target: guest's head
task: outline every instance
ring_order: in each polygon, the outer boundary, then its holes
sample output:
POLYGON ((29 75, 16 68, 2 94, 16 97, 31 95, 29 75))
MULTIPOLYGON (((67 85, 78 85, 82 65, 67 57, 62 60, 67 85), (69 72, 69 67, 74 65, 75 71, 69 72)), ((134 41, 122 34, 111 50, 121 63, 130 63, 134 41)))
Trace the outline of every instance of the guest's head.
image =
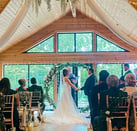
POLYGON ((119 84, 119 80, 117 76, 115 75, 110 75, 107 79, 107 83, 109 88, 117 88, 119 84))
POLYGON ((68 76, 68 70, 67 69, 63 69, 63 74, 64 78, 66 76, 68 76))
POLYGON ((125 77, 125 81, 127 86, 130 86, 135 87, 136 86, 136 82, 135 75, 131 73, 128 73, 125 77))
POLYGON ((94 69, 93 68, 89 68, 88 71, 88 73, 89 75, 94 73, 94 69))
POLYGON ((31 84, 36 84, 37 82, 35 77, 31 78, 31 84))
POLYGON ((19 79, 18 82, 20 86, 24 87, 26 84, 26 80, 24 79, 19 79))
POLYGON ((124 64, 124 69, 125 71, 129 70, 129 64, 127 63, 124 64))
POLYGON ((103 70, 99 72, 99 81, 106 82, 106 80, 109 75, 108 71, 107 70, 103 70))
POLYGON ((71 68, 69 67, 67 67, 68 73, 69 75, 71 72, 71 68))
POLYGON ((2 78, 0 82, 0 88, 2 89, 0 89, 3 94, 7 94, 11 87, 10 82, 8 78, 2 78))

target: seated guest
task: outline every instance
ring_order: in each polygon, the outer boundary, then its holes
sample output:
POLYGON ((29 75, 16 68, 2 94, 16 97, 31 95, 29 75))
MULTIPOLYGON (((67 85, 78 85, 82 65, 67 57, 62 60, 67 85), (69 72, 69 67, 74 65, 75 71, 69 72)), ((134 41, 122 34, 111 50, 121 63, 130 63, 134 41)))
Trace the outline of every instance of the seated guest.
POLYGON ((126 86, 127 87, 123 88, 123 92, 124 91, 128 93, 128 95, 130 95, 134 92, 137 91, 136 84, 136 80, 134 74, 130 73, 128 73, 125 77, 126 86))
MULTIPOLYGON (((107 131, 106 118, 105 113, 108 109, 107 110, 106 98, 107 94, 109 96, 118 97, 116 96, 127 97, 127 93, 122 91, 117 88, 119 83, 119 81, 118 77, 114 75, 111 75, 107 78, 108 90, 106 90, 100 93, 100 116, 97 116, 94 121, 93 127, 94 131, 107 131)), ((118 121, 115 119, 112 120, 112 124, 113 128, 115 126, 120 129, 121 127, 125 126, 124 123, 125 125, 125 121, 118 121)))
MULTIPOLYGON (((19 116, 18 112, 17 107, 19 104, 19 97, 17 91, 12 90, 10 84, 10 82, 8 78, 3 78, 0 82, 0 88, 2 89, 0 89, 4 95, 14 95, 15 98, 14 103, 14 110, 13 114, 14 126, 16 127, 16 131, 21 131, 19 127, 19 116)), ((10 117, 8 113, 5 113, 4 116, 8 118, 9 117, 10 117)), ((11 127, 6 127, 9 128, 11 127)))
MULTIPOLYGON (((101 92, 108 89, 108 84, 107 86, 106 80, 109 75, 109 73, 105 70, 103 70, 99 72, 99 82, 93 89, 93 97, 94 101, 92 106, 93 110, 93 115, 92 116, 94 120, 94 117, 98 115, 99 111, 98 110, 98 93, 102 93, 101 92)), ((93 119, 92 121, 94 121, 93 119)))
POLYGON ((118 88, 124 88, 125 86, 125 81, 124 76, 121 76, 119 80, 119 84, 118 88))
POLYGON ((24 86, 26 86, 26 80, 24 79, 19 79, 18 82, 20 86, 21 87, 16 88, 16 90, 17 92, 22 91, 26 91, 28 89, 24 86))
POLYGON ((42 112, 43 112, 45 108, 45 104, 43 102, 43 92, 42 87, 37 85, 37 83, 36 78, 32 77, 34 78, 31 78, 31 83, 33 85, 28 88, 28 91, 32 92, 35 91, 40 91, 41 93, 41 100, 40 100, 42 108, 42 112))

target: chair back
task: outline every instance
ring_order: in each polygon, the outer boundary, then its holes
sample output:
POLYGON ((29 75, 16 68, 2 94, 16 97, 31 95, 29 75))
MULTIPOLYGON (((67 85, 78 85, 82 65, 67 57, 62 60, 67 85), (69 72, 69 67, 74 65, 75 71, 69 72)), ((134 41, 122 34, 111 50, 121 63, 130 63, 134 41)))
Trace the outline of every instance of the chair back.
POLYGON ((19 97, 19 108, 24 107, 29 108, 27 109, 31 108, 32 94, 32 92, 24 91, 20 91, 19 93, 18 91, 19 97))
POLYGON ((14 95, 4 95, 4 108, 3 112, 5 119, 5 125, 11 125, 13 130, 14 127, 13 120, 14 103, 14 95))
POLYGON ((126 119, 126 123, 125 124, 126 126, 124 127, 126 131, 128 131, 128 122, 129 114, 130 100, 128 97, 124 97, 118 96, 119 97, 106 96, 106 100, 107 108, 110 112, 110 119, 126 119))
POLYGON ((133 106, 134 117, 135 123, 135 131, 137 131, 137 96, 133 96, 132 100, 133 106))
POLYGON ((32 112, 31 121, 34 117, 34 111, 38 111, 39 116, 41 119, 41 92, 39 91, 34 91, 32 92, 32 96, 31 109, 32 112))
POLYGON ((30 115, 31 108, 32 94, 32 92, 24 91, 20 91, 18 92, 19 96, 19 109, 18 107, 20 122, 20 126, 24 127, 26 130, 26 126, 29 121, 31 118, 31 113, 30 115))
POLYGON ((32 98, 31 107, 33 108, 34 107, 38 107, 41 102, 41 92, 39 91, 33 91, 32 94, 32 98))

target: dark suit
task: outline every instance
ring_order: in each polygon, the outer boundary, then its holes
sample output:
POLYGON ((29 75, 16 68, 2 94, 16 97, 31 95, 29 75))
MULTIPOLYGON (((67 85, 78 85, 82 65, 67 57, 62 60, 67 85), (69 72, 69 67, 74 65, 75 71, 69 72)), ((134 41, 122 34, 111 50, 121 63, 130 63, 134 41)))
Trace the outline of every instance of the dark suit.
POLYGON ((43 91, 41 86, 36 85, 32 85, 32 86, 27 89, 27 90, 31 92, 36 91, 40 91, 41 93, 41 98, 40 102, 41 102, 43 108, 41 109, 44 110, 45 106, 45 104, 43 102, 43 91))
POLYGON ((94 74, 91 74, 87 79, 84 85, 85 86, 81 88, 82 91, 83 89, 86 96, 87 94, 89 105, 90 110, 91 122, 93 122, 93 116, 92 118, 93 114, 93 111, 92 104, 94 100, 93 97, 92 93, 93 95, 93 89, 95 86, 96 82, 96 78, 94 74))

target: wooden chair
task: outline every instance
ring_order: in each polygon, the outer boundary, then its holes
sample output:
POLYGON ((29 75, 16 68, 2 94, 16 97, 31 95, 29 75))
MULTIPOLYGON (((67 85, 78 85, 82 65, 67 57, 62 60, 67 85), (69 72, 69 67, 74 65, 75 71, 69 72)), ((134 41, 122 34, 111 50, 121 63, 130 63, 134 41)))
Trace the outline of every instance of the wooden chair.
MULTIPOLYGON (((125 127, 122 127, 122 130, 128 131, 128 125, 129 115, 130 99, 127 97, 114 97, 106 96, 106 100, 107 108, 110 112, 110 117, 111 121, 115 119, 119 122, 119 120, 121 120, 125 119, 125 127)), ((115 130, 114 127, 113 130, 115 130)))
POLYGON ((132 100, 133 104, 133 110, 134 114, 135 126, 135 131, 137 131, 137 96, 133 96, 132 100))
POLYGON ((20 91, 19 93, 18 91, 19 97, 19 108, 25 107, 29 109, 30 108, 31 108, 32 94, 32 92, 24 91, 20 91))
POLYGON ((18 91, 19 97, 19 109, 18 107, 19 115, 20 119, 22 120, 21 125, 21 126, 26 127, 28 122, 30 121, 28 120, 32 118, 29 117, 31 117, 30 113, 31 107, 32 96, 32 92, 24 91, 20 91, 19 93, 18 91))
POLYGON ((33 91, 32 94, 31 109, 33 115, 34 111, 38 111, 39 116, 41 119, 41 92, 39 91, 33 91))
POLYGON ((5 125, 11 125, 12 129, 14 128, 13 117, 14 103, 14 95, 4 95, 4 108, 3 113, 5 118, 4 122, 5 120, 5 125))

